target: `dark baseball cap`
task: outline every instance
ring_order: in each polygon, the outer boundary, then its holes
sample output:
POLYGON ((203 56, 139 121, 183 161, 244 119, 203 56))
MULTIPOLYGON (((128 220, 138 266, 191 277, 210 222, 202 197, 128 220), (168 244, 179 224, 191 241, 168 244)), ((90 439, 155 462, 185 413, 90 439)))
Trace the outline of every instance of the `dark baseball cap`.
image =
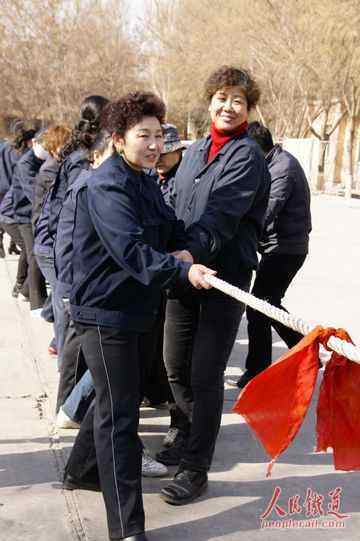
POLYGON ((186 147, 180 139, 179 133, 175 125, 169 124, 162 124, 164 139, 164 145, 161 154, 165 154, 179 150, 185 149, 186 147))

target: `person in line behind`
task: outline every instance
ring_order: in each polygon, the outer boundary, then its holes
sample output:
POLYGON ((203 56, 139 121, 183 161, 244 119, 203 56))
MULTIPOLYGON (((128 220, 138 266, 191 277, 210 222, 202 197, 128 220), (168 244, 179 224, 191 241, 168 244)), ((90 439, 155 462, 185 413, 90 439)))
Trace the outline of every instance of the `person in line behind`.
POLYGON ((44 148, 49 154, 47 160, 43 163, 35 180, 34 185, 34 193, 32 209, 32 224, 34 235, 34 246, 33 250, 39 269, 50 286, 51 290, 50 296, 52 309, 54 328, 54 343, 50 344, 48 350, 50 354, 54 353, 58 354, 62 349, 67 328, 67 315, 61 298, 56 294, 55 287, 56 279, 55 274, 53 250, 53 243, 48 234, 48 221, 43 219, 44 216, 43 211, 59 171, 61 164, 59 153, 61 149, 68 141, 72 132, 67 126, 58 124, 48 128, 42 137, 41 143, 44 148))
MULTIPOLYGON (((164 447, 168 448, 175 444, 177 440, 188 428, 188 421, 186 416, 176 404, 174 397, 169 384, 164 363, 163 354, 164 324, 165 318, 166 294, 164 293, 158 316, 150 333, 145 333, 140 343, 140 347, 142 351, 142 375, 144 399, 143 404, 155 407, 159 407, 162 403, 166 402, 170 415, 170 426, 163 442, 164 447)), ((183 152, 186 148, 180 139, 179 133, 175 125, 166 123, 162 125, 164 140, 163 148, 156 166, 157 181, 165 202, 174 209, 175 203, 175 193, 174 188, 175 176, 181 162, 183 152)))
MULTIPOLYGON (((267 161, 271 178, 270 196, 265 219, 265 228, 259 247, 262 256, 251 294, 285 310, 281 304, 288 287, 304 263, 308 252, 309 236, 311 229, 310 190, 304 171, 297 159, 278 144, 274 145, 271 133, 267 128, 258 122, 253 122, 249 127, 248 132, 261 148, 267 161)), ((249 348, 246 360, 246 370, 237 383, 238 387, 242 388, 255 376, 272 363, 272 326, 290 349, 303 337, 299 333, 247 306, 249 348)))
MULTIPOLYGON (((71 131, 71 135, 61 149, 57 149, 58 170, 55 175, 54 181, 46 197, 39 216, 36 220, 36 231, 38 239, 37 252, 42 257, 43 271, 48 274, 50 278, 55 276, 52 260, 53 249, 59 215, 67 189, 75 180, 82 170, 88 168, 88 150, 96 137, 99 130, 99 121, 103 107, 109 102, 104 96, 93 95, 85 98, 82 102, 80 108, 80 118, 71 131)), ((57 333, 55 344, 51 343, 48 349, 50 354, 56 353, 58 358, 58 368, 60 372, 60 381, 65 382, 65 389, 61 388, 65 394, 68 389, 66 383, 70 387, 69 394, 74 384, 74 374, 76 370, 78 345, 77 338, 72 326, 69 326, 69 315, 64 306, 60 297, 54 292, 57 318, 54 316, 57 333), (62 364, 66 365, 64 370, 62 364)))
POLYGON ((30 308, 32 315, 40 316, 42 308, 47 297, 47 293, 45 280, 37 264, 33 250, 34 242, 33 230, 31 222, 32 214, 32 206, 34 194, 34 183, 41 166, 49 155, 41 145, 41 139, 43 132, 39 131, 34 137, 32 147, 18 161, 15 167, 12 179, 12 187, 13 205, 14 216, 24 243, 28 267, 28 280, 29 288, 30 308))
POLYGON ((179 133, 175 125, 169 124, 163 124, 164 145, 157 164, 156 165, 156 170, 158 177, 158 182, 165 201, 169 205, 173 208, 175 207, 175 195, 174 186, 176 173, 180 165, 182 158, 182 154, 186 147, 180 139, 179 133))
POLYGON ((36 131, 32 129, 25 130, 21 127, 15 130, 15 136, 13 141, 3 143, 0 152, 0 228, 10 236, 12 243, 12 252, 14 252, 14 247, 19 246, 20 250, 20 256, 18 262, 16 281, 13 287, 12 292, 13 297, 17 298, 21 293, 27 301, 29 299, 28 268, 25 246, 15 215, 13 201, 13 183, 12 183, 15 166, 20 159, 29 149, 32 145, 32 141, 36 131))
MULTIPOLYGON (((35 130, 31 129, 27 130, 25 129, 22 121, 16 120, 10 127, 12 137, 11 140, 2 140, 0 144, 0 204, 12 185, 12 177, 15 166, 23 153, 28 149, 28 145, 32 145, 32 139, 35 134, 35 130)), ((0 223, 0 258, 5 258, 5 251, 3 243, 3 237, 6 230, 0 223)), ((8 252, 10 256, 13 253, 19 255, 20 253, 14 240, 13 235, 9 235, 11 239, 8 252)), ((20 243, 19 248, 23 242, 18 231, 15 231, 16 223, 14 228, 10 227, 20 243)), ((14 224, 10 221, 5 223, 14 224)))

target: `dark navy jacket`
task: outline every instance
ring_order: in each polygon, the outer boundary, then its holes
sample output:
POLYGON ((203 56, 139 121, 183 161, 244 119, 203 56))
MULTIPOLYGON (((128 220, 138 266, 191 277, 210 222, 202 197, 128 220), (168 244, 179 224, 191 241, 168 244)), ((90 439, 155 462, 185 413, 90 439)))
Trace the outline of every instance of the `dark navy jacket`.
POLYGON ((52 178, 51 186, 45 197, 35 232, 36 237, 35 248, 35 254, 42 255, 49 257, 54 257, 54 246, 59 216, 67 189, 75 180, 84 167, 88 167, 88 160, 84 158, 85 154, 83 150, 77 150, 72 153, 61 163, 58 162, 50 164, 47 172, 48 176, 52 178))
POLYGON ((88 179, 93 173, 92 169, 87 170, 83 169, 80 173, 75 181, 68 187, 62 207, 60 212, 54 248, 55 265, 57 280, 57 291, 60 296, 68 298, 70 293, 73 282, 73 240, 75 221, 76 204, 79 191, 85 187, 88 179))
POLYGON ((275 145, 273 149, 265 156, 268 163, 271 179, 270 197, 265 219, 265 227, 260 249, 262 253, 303 254, 308 253, 309 234, 311 230, 310 191, 305 174, 298 160, 290 153, 282 149, 279 145, 275 145))
POLYGON ((3 142, 0 146, 0 201, 1 201, 9 189, 11 185, 12 177, 15 166, 17 162, 21 156, 21 154, 15 150, 9 142, 3 142))
POLYGON ((34 254, 49 257, 53 257, 53 239, 50 235, 48 230, 50 207, 50 193, 58 174, 60 167, 60 163, 54 157, 49 157, 43 164, 35 181, 34 190, 34 196, 32 222, 34 230, 34 254))
POLYGON ((151 328, 158 311, 162 289, 177 282, 186 283, 190 264, 182 262, 167 253, 185 247, 184 224, 177 220, 171 208, 167 206, 155 181, 144 173, 135 172, 118 156, 110 157, 92 173, 91 178, 79 192, 77 196, 73 245, 73 285, 70 297, 72 318, 77 322, 115 327, 125 332, 145 332, 151 328))
POLYGON ((69 155, 62 163, 50 195, 49 208, 49 220, 48 224, 49 234, 53 239, 55 238, 59 216, 66 192, 69 186, 76 180, 82 169, 88 168, 89 164, 87 157, 87 150, 79 149, 69 155))
POLYGON ((185 153, 175 178, 176 202, 175 210, 178 218, 184 220, 188 238, 188 248, 196 262, 207 264, 218 271, 218 276, 235 284, 240 284, 244 276, 257 267, 257 249, 263 226, 268 199, 270 180, 268 169, 264 157, 257 144, 246 133, 228 142, 211 162, 207 164, 207 158, 211 142, 209 137, 194 143, 185 153))
POLYGON ((38 174, 35 179, 33 193, 32 221, 33 227, 35 227, 41 213, 44 203, 47 194, 54 184, 60 166, 60 162, 50 155, 41 166, 38 174))
POLYGON ((43 161, 36 156, 32 149, 30 149, 20 158, 15 167, 12 179, 13 193, 13 205, 16 222, 20 224, 31 224, 33 193, 33 186, 35 178, 38 173, 43 161))

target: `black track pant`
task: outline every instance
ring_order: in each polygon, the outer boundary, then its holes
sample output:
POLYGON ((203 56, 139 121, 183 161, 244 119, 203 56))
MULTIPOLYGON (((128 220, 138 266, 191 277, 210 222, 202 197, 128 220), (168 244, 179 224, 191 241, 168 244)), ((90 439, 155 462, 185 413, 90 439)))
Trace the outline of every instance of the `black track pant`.
MULTIPOLYGON (((167 303, 164 337, 164 357, 169 380, 177 404, 187 416, 191 424, 190 433, 181 463, 182 468, 198 471, 209 471, 221 421, 224 393, 224 372, 235 341, 242 316, 244 312, 244 305, 219 292, 212 291, 190 296, 185 299, 169 299, 167 303)), ((249 290, 251 273, 249 271, 239 286, 244 290, 249 290)))
POLYGON ((27 277, 28 267, 25 246, 25 244, 20 232, 19 228, 17 224, 12 224, 0 223, 1 227, 10 237, 14 242, 21 250, 18 262, 17 274, 16 281, 22 293, 27 297, 29 293, 27 284, 25 284, 27 277))
MULTIPOLYGON (((263 370, 272 363, 272 334, 271 327, 273 327, 289 348, 293 347, 303 336, 299 333, 271 319, 257 311, 248 307, 246 311, 248 322, 248 327, 249 347, 246 362, 246 368, 250 375, 255 375, 263 370)), ((251 293, 257 297, 265 300, 277 307, 285 309, 281 304, 282 299, 295 275, 303 265, 306 255, 269 254, 262 257, 251 293)))
POLYGON ((45 280, 38 266, 33 251, 34 239, 31 224, 19 224, 19 229, 24 242, 28 266, 28 279, 30 299, 30 309, 34 310, 42 307, 47 297, 47 293, 46 289, 45 280))
POLYGON ((60 408, 66 401, 75 386, 81 378, 88 368, 85 361, 81 347, 80 338, 77 334, 74 322, 70 319, 63 350, 62 361, 60 368, 60 375, 58 389, 56 408, 56 412, 57 414, 60 408))
POLYGON ((110 539, 121 539, 144 531, 144 517, 141 482, 141 460, 142 446, 138 436, 140 384, 138 333, 123 333, 116 329, 76 324, 76 330, 80 339, 82 350, 94 382, 96 396, 94 406, 90 407, 82 423, 66 467, 66 472, 79 479, 95 480, 93 454, 95 449, 101 486, 106 507, 110 539))

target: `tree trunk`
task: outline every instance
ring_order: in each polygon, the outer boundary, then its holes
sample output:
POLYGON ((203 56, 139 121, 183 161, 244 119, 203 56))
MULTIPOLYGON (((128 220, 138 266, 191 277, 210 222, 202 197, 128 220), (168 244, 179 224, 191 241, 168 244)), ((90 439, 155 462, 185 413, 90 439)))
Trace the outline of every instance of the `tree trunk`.
POLYGON ((319 152, 320 154, 319 159, 317 185, 316 187, 318 191, 324 191, 325 183, 325 162, 326 152, 328 144, 329 138, 328 134, 324 133, 321 141, 320 139, 319 152))
POLYGON ((354 184, 354 177, 353 156, 353 152, 355 132, 355 119, 352 113, 349 117, 349 122, 347 130, 347 134, 344 151, 345 153, 345 163, 347 164, 347 168, 345 180, 345 198, 350 199, 352 195, 352 192, 354 184))
POLYGON ((327 124, 329 113, 329 108, 326 108, 324 112, 325 113, 325 117, 323 121, 321 130, 320 134, 321 136, 320 141, 319 152, 320 152, 318 168, 318 176, 316 186, 317 190, 321 192, 324 191, 325 179, 325 158, 326 154, 327 144, 329 140, 329 136, 327 133, 327 124))

